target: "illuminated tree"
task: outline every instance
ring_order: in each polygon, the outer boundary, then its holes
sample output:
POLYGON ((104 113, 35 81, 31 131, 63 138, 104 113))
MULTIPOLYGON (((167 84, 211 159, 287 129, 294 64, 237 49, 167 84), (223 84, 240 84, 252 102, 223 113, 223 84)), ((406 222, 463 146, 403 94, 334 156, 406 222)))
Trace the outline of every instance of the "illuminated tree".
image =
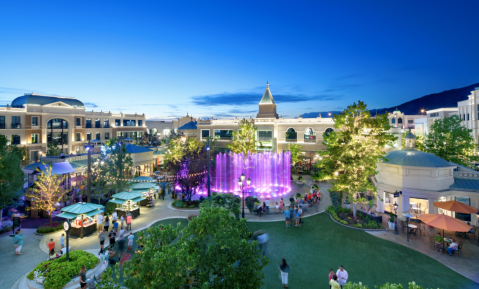
POLYGON ((239 130, 233 131, 233 138, 231 142, 227 147, 234 153, 242 153, 246 156, 248 152, 253 153, 255 152, 255 136, 257 128, 254 124, 254 120, 252 119, 249 121, 243 118, 239 123, 239 130))
POLYGON ((57 205, 62 199, 66 193, 66 190, 60 188, 60 184, 64 181, 64 177, 53 173, 52 171, 53 169, 52 165, 45 165, 45 169, 39 174, 32 190, 32 194, 30 196, 32 199, 32 208, 47 211, 50 219, 50 226, 53 226, 52 221, 52 214, 55 209, 57 205))
POLYGON ((291 162, 292 166, 293 166, 300 161, 300 156, 302 155, 301 148, 302 150, 302 146, 301 145, 292 143, 288 145, 288 150, 290 151, 291 155, 291 162))
POLYGON ((57 145, 53 142, 51 142, 47 144, 47 156, 59 156, 61 153, 62 152, 58 145, 57 145))
POLYGON ((364 102, 359 102, 349 106, 341 114, 336 114, 333 118, 336 130, 324 136, 323 144, 327 146, 327 150, 316 152, 322 156, 316 166, 323 169, 323 173, 333 179, 331 191, 344 192, 349 201, 353 203, 354 217, 356 217, 356 203, 364 203, 368 201, 364 198, 358 193, 364 193, 368 191, 375 192, 377 191, 373 184, 368 180, 370 176, 377 174, 377 163, 383 159, 386 154, 382 149, 387 145, 392 145, 396 138, 392 134, 388 132, 390 128, 388 119, 386 114, 380 114, 373 118, 364 102))
POLYGON ((444 159, 447 161, 462 165, 470 168, 474 168, 472 161, 477 160, 477 156, 474 155, 475 146, 474 139, 471 135, 472 130, 462 125, 462 121, 460 117, 456 115, 455 115, 434 121, 430 128, 430 132, 426 137, 425 141, 426 151, 444 159))

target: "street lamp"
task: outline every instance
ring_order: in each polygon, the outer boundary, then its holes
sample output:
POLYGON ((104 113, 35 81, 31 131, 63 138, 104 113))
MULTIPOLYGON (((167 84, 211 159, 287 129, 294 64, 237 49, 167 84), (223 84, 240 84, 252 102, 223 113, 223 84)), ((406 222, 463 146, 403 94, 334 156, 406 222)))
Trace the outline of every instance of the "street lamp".
MULTIPOLYGON (((245 206, 244 189, 244 183, 245 177, 244 172, 239 178, 238 182, 239 186, 242 191, 242 201, 243 205, 242 212, 242 218, 245 218, 245 214, 244 212, 245 206)), ((249 177, 247 183, 249 187, 249 185, 251 181, 249 177)))
POLYGON ((395 234, 398 235, 397 222, 398 215, 397 213, 398 205, 396 201, 394 204, 394 209, 396 214, 395 221, 395 234))
POLYGON ((210 190, 210 140, 208 136, 206 149, 207 153, 207 169, 208 173, 207 178, 207 187, 208 197, 212 196, 211 195, 210 190))
POLYGON ((92 150, 94 146, 92 145, 91 144, 89 139, 87 146, 86 144, 85 149, 88 153, 88 175, 87 194, 87 202, 90 203, 91 203, 91 150, 92 150))
POLYGON ((118 145, 119 149, 119 167, 120 171, 119 174, 119 178, 122 179, 122 172, 123 174, 122 167, 122 132, 120 138, 118 145))

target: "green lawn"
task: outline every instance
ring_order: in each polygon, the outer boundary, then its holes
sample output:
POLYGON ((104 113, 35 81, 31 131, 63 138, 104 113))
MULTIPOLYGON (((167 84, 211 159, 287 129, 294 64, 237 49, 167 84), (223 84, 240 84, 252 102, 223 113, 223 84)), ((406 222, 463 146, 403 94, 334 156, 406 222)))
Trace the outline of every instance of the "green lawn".
POLYGON ((282 288, 277 268, 282 258, 286 258, 292 269, 289 275, 289 288, 329 288, 328 281, 329 268, 336 270, 343 265, 349 276, 349 281, 356 282, 360 281, 372 288, 376 285, 381 285, 387 283, 400 283, 406 286, 409 281, 414 281, 425 288, 479 288, 478 284, 466 278, 426 255, 400 245, 373 236, 365 232, 344 227, 333 222, 328 214, 324 213, 303 219, 304 223, 301 228, 293 227, 285 228, 285 222, 273 222, 269 223, 251 222, 247 224, 252 231, 263 229, 267 230, 270 236, 267 254, 272 261, 264 270, 266 278, 264 288, 282 288))
MULTIPOLYGON (((329 268, 333 268, 336 271, 341 263, 348 272, 350 282, 361 282, 372 288, 376 285, 381 285, 387 282, 392 283, 401 283, 405 285, 410 281, 415 281, 425 288, 459 288, 464 289, 479 288, 479 284, 473 282, 431 258, 418 252, 388 241, 373 236, 361 231, 347 228, 334 223, 326 213, 304 218, 304 223, 301 228, 292 227, 285 229, 285 222, 253 222, 247 223, 252 232, 261 229, 267 230, 270 236, 267 255, 271 259, 271 263, 264 269, 265 275, 265 289, 274 288, 282 288, 277 267, 284 257, 292 268, 289 278, 290 288, 299 288, 304 289, 315 288, 329 288, 328 281, 329 268)), ((175 226, 179 221, 183 226, 187 225, 187 219, 168 219, 154 224, 171 224, 175 226)))

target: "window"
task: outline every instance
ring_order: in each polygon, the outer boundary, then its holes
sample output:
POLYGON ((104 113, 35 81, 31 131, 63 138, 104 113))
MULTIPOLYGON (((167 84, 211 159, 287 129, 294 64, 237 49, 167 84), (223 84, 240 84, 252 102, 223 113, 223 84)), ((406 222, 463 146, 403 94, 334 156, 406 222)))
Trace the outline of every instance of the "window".
POLYGON ((402 118, 398 118, 398 124, 402 124, 402 118))
POLYGON ((392 124, 395 124, 396 122, 395 118, 392 118, 392 124))
POLYGON ((467 119, 469 122, 469 113, 467 113, 467 119))
POLYGON ((86 119, 86 128, 92 128, 92 120, 90 119, 86 119))
POLYGON ((117 132, 117 136, 118 138, 122 136, 122 132, 117 132))
POLYGON ((123 122, 123 126, 136 126, 136 120, 128 120, 124 119, 123 122))
POLYGON ((121 126, 121 120, 119 119, 115 119, 115 126, 121 126))
POLYGON ((210 133, 210 131, 208 130, 201 130, 201 136, 202 140, 203 138, 207 139, 209 137, 210 133))
POLYGON ((53 142, 53 144, 58 145, 67 145, 68 143, 68 133, 64 132, 62 135, 62 132, 53 132, 53 139, 52 136, 52 132, 48 131, 47 132, 47 142, 49 143, 53 142))
POLYGON ((414 120, 408 120, 408 124, 410 124, 414 123, 414 120))
POLYGON ((171 129, 163 129, 163 137, 167 137, 170 136, 171 132, 171 129))
POLYGON ((438 117, 439 115, 439 113, 437 112, 436 113, 432 113, 431 112, 430 117, 438 117))
POLYGON ((31 155, 30 160, 32 162, 38 162, 39 160, 39 156, 38 158, 39 154, 38 151, 31 151, 31 155))
POLYGON ((465 122, 466 118, 465 114, 463 114, 463 115, 463 119, 465 122))
POLYGON ((38 126, 38 117, 33 117, 31 118, 32 122, 31 125, 34 126, 38 126))
POLYGON ((231 140, 232 138, 233 130, 215 130, 215 139, 218 140, 231 140))
POLYGON ((324 136, 328 136, 332 133, 331 132, 335 131, 331 128, 328 128, 328 130, 327 128, 323 134, 323 139, 324 137, 324 136))
POLYGON ((304 142, 308 142, 312 143, 316 142, 316 134, 313 128, 306 128, 304 134, 304 142))
POLYGON ((81 126, 81 118, 76 118, 76 126, 81 126))
POLYGON ((258 140, 260 141, 267 140, 271 140, 272 138, 272 131, 258 131, 258 140))
POLYGON ((38 134, 32 134, 31 137, 31 143, 33 144, 37 144, 38 142, 38 134))
POLYGON ((142 126, 143 122, 142 120, 138 120, 138 126, 142 126))
POLYGON ((15 145, 19 145, 20 143, 20 135, 12 135, 12 144, 15 145))
POLYGON ((95 128, 101 128, 101 123, 100 119, 95 119, 95 128))
POLYGON ((109 119, 104 119, 103 127, 105 128, 109 128, 109 119))
POLYGON ((100 132, 96 132, 95 139, 96 140, 100 140, 101 139, 101 135, 100 132))
POLYGON ((143 133, 142 131, 138 131, 137 134, 137 139, 141 140, 142 139, 143 133))
POLYGON ((5 129, 5 116, 0 116, 0 129, 5 129))
POLYGON ((296 142, 297 140, 297 133, 293 128, 289 128, 286 132, 286 141, 289 142, 296 142))
POLYGON ((13 129, 19 129, 21 128, 20 117, 18 116, 12 116, 12 120, 11 127, 13 129))
POLYGON ((109 138, 110 134, 109 132, 105 132, 104 136, 105 136, 104 138, 105 140, 109 140, 110 136, 109 138))
POLYGON ((47 126, 48 129, 57 129, 68 128, 68 123, 64 120, 59 118, 55 118, 48 121, 47 126))
POLYGON ((91 141, 91 133, 87 133, 87 141, 91 141))
POLYGON ((81 141, 81 133, 76 133, 76 141, 81 141))

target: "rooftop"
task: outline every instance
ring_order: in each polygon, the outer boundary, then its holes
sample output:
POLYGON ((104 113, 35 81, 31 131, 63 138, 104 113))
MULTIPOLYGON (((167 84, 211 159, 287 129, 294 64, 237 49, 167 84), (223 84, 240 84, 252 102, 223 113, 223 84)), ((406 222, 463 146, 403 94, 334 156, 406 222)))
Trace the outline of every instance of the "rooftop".
POLYGON ((153 152, 153 150, 148 148, 132 144, 127 144, 125 147, 127 151, 128 152, 132 154, 138 153, 153 152))
POLYGON ((267 87, 262 98, 260 102, 260 104, 275 104, 274 98, 273 97, 270 91, 269 87, 269 83, 267 83, 267 87))
POLYGON ((185 124, 178 128, 178 130, 196 130, 197 128, 197 121, 193 121, 189 122, 185 124))
POLYGON ((45 95, 33 93, 28 93, 14 99, 12 102, 11 106, 17 108, 23 108, 27 105, 41 106, 49 104, 58 102, 62 102, 68 105, 78 108, 84 108, 84 104, 80 101, 76 99, 68 97, 55 96, 45 95))
POLYGON ((387 154, 386 158, 388 161, 383 162, 389 164, 405 166, 428 167, 449 167, 455 165, 451 164, 443 159, 432 154, 420 151, 413 149, 406 149, 402 150, 393 151, 387 154))

